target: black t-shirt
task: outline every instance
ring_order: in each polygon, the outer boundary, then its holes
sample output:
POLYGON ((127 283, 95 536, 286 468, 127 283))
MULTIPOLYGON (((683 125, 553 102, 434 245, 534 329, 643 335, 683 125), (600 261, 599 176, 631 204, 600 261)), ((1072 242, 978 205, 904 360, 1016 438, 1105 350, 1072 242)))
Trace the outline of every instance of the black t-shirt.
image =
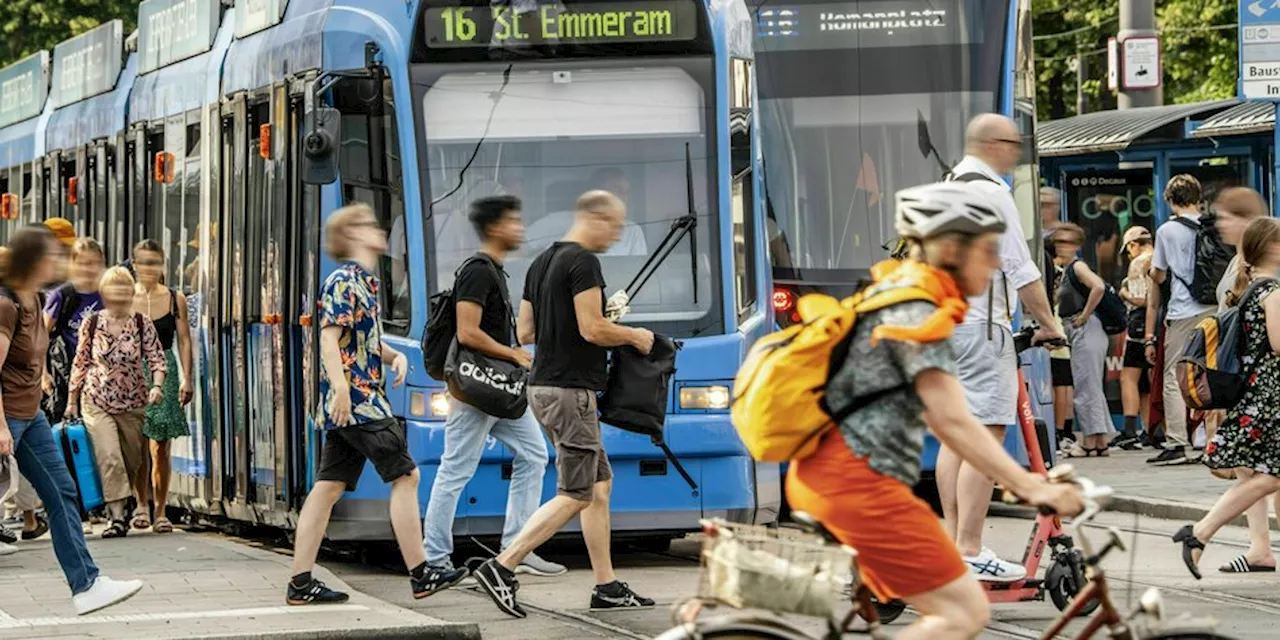
POLYGON ((534 260, 526 276, 523 298, 531 303, 534 313, 536 336, 536 354, 529 384, 603 391, 607 381, 607 352, 605 348, 587 342, 580 334, 573 296, 593 288, 601 289, 601 311, 604 311, 604 281, 599 258, 576 243, 556 242, 534 260))
POLYGON ((466 301, 476 303, 482 307, 479 328, 499 343, 506 346, 512 346, 510 311, 505 294, 506 290, 505 273, 499 278, 501 267, 488 254, 476 253, 477 259, 469 261, 459 273, 454 285, 454 295, 457 302, 466 301))

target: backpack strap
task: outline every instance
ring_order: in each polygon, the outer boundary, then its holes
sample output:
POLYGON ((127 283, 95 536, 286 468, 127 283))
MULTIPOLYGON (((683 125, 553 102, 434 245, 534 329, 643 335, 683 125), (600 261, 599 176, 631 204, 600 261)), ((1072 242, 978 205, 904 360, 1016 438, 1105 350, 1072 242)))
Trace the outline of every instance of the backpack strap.
MULTIPOLYGON (((1199 222, 1191 220, 1183 216, 1176 216, 1171 219, 1180 224, 1198 234, 1202 228, 1199 222)), ((1192 284, 1177 274, 1170 263, 1169 274, 1186 288, 1189 294, 1193 291, 1192 284)), ((1167 300, 1164 306, 1168 306, 1169 302, 1167 300)), ((1170 288, 1170 293, 1172 297, 1172 288, 1170 288)), ((1193 247, 1193 256, 1195 251, 1193 247)))
POLYGON ((170 312, 177 321, 178 316, 178 312, 177 293, 173 288, 168 288, 169 293, 171 301, 170 308, 170 312))
POLYGON ((995 184, 1000 184, 989 176, 982 172, 974 171, 958 175, 954 174, 948 174, 945 179, 950 182, 976 182, 983 181, 995 184))

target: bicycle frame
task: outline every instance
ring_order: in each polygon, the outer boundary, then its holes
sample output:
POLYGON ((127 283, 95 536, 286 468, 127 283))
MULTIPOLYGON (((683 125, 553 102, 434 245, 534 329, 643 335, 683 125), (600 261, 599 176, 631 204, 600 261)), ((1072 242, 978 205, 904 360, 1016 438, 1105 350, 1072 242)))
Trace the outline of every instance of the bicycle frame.
MULTIPOLYGON (((1006 603, 1042 599, 1044 595, 1042 581, 1036 577, 1040 562, 1051 540, 1066 536, 1060 518, 1056 515, 1039 514, 1035 519, 1031 537, 1025 550, 1022 562, 1028 577, 1022 580, 1010 583, 983 583, 990 601, 996 603, 1006 603)), ((1047 467, 1040 450, 1030 398, 1021 366, 1018 370, 1018 408, 1019 424, 1027 450, 1031 470, 1042 475, 1047 475, 1047 467)))
MULTIPOLYGON (((1090 568, 1088 582, 1082 591, 1074 598, 1069 606, 1048 630, 1041 636, 1041 640, 1049 640, 1056 637, 1065 630, 1066 626, 1080 614, 1088 604, 1096 600, 1101 605, 1097 614, 1092 617, 1075 640, 1088 640, 1104 627, 1113 627, 1122 623, 1122 619, 1111 599, 1103 571, 1090 568)), ((1121 629, 1119 634, 1113 634, 1113 638, 1121 639, 1129 636, 1121 629)))

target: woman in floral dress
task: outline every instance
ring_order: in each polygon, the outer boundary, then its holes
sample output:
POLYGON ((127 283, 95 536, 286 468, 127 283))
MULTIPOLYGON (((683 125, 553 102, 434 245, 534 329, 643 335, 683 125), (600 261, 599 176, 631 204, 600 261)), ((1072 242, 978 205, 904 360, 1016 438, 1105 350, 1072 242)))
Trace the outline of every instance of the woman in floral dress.
POLYGON ((1242 332, 1240 350, 1242 373, 1246 378, 1244 395, 1232 409, 1205 450, 1205 463, 1213 469, 1244 469, 1239 482, 1224 494, 1205 517, 1193 525, 1186 525, 1173 536, 1173 540, 1182 544, 1182 558, 1194 577, 1201 578, 1198 564, 1205 545, 1221 527, 1242 514, 1259 500, 1280 489, 1280 420, 1276 417, 1280 403, 1280 295, 1272 295, 1280 286, 1275 277, 1280 270, 1280 219, 1267 217, 1253 221, 1244 233, 1240 246, 1241 268, 1234 291, 1240 296, 1241 328, 1242 332), (1251 285, 1255 285, 1246 295, 1245 290, 1251 285))

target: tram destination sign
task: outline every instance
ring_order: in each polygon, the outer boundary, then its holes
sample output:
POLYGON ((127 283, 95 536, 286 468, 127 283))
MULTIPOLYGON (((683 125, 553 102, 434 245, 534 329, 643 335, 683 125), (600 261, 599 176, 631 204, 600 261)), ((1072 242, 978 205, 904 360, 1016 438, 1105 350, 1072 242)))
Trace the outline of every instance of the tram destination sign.
POLYGON ((235 38, 242 38, 278 24, 282 21, 288 0, 237 0, 235 10, 235 38))
POLYGON ((41 51, 0 70, 0 128, 35 117, 42 112, 48 94, 49 84, 49 52, 41 51))
POLYGON ((769 51, 931 46, 978 43, 983 40, 981 20, 974 20, 972 7, 968 11, 960 0, 891 0, 872 4, 855 2, 827 2, 820 4, 785 4, 771 3, 768 8, 757 11, 756 27, 758 35, 769 51))
POLYGON ((58 44, 55 48, 53 66, 55 106, 61 107, 110 91, 114 88, 122 68, 123 54, 123 22, 116 19, 87 32, 58 44))
POLYGON ((635 43, 694 40, 698 31, 697 6, 692 0, 633 0, 628 2, 565 2, 538 6, 535 10, 517 14, 511 6, 465 6, 431 7, 424 12, 424 34, 427 46, 433 48, 492 47, 517 47, 550 44, 590 44, 635 43))
POLYGON ((139 72, 144 74, 171 64, 210 51, 221 19, 221 0, 144 0, 139 7, 138 21, 139 35, 139 72))

